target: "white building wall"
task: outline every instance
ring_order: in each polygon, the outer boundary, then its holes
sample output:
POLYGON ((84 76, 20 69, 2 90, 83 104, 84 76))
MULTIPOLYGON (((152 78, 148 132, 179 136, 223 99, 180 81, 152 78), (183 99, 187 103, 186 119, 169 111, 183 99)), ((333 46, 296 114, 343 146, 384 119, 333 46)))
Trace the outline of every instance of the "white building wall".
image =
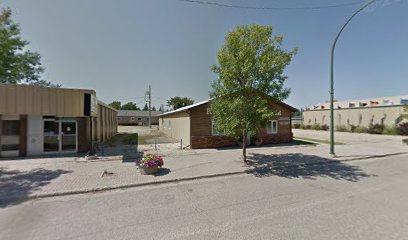
POLYGON ((180 112, 182 113, 177 113, 169 115, 161 116, 159 119, 159 129, 168 136, 178 141, 182 140, 183 141, 183 145, 190 145, 190 135, 191 137, 190 128, 190 116, 189 114, 185 112, 180 112))
MULTIPOLYGON (((350 125, 367 127, 371 124, 383 124, 386 126, 393 126, 397 123, 398 119, 403 112, 403 106, 386 106, 382 107, 368 107, 362 108, 340 109, 334 109, 334 122, 335 126, 344 126, 349 127, 350 125)), ((306 125, 322 124, 330 125, 330 110, 326 109, 327 110, 313 110, 305 111, 303 114, 304 119, 303 124, 306 125)))
POLYGON ((27 121, 27 155, 39 155, 43 153, 43 120, 42 116, 37 116, 29 115, 27 121))

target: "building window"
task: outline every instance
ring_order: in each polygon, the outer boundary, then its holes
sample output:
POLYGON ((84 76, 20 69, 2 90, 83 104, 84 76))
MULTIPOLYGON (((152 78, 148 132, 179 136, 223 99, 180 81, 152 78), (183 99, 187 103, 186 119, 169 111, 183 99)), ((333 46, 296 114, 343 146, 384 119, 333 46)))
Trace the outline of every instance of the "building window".
POLYGON ((278 131, 278 124, 277 120, 271 120, 268 122, 267 129, 267 133, 270 134, 276 134, 278 131))
POLYGON ((0 151, 3 151, 2 155, 3 154, 8 151, 18 151, 19 149, 19 137, 20 121, 18 120, 3 120, 2 123, 2 128, 1 135, 2 143, 0 151))
POLYGON ((143 118, 138 118, 138 121, 141 121, 142 119, 143 118))
POLYGON ((18 120, 3 120, 2 123, 2 135, 5 136, 10 136, 19 135, 20 121, 18 120))
POLYGON ((131 121, 134 121, 136 119, 133 117, 131 117, 131 121))
POLYGON ((212 121, 212 136, 224 136, 225 134, 224 132, 219 130, 216 125, 214 121, 212 121))
POLYGON ((19 144, 3 144, 1 147, 1 151, 18 151, 19 149, 19 144))

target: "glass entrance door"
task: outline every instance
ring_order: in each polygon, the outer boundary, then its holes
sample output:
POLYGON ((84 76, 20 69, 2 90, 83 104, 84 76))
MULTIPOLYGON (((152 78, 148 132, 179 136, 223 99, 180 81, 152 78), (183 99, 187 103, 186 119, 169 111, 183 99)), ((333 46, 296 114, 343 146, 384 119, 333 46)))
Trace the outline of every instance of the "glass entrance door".
POLYGON ((64 119, 44 119, 44 144, 43 146, 44 152, 77 152, 77 124, 76 120, 64 119))
POLYGON ((44 134, 43 151, 46 152, 58 152, 59 150, 59 123, 57 120, 53 119, 45 119, 44 122, 44 134))
POLYGON ((76 128, 77 130, 76 121, 74 120, 66 120, 60 122, 61 130, 61 151, 76 151, 77 149, 77 133, 76 128))

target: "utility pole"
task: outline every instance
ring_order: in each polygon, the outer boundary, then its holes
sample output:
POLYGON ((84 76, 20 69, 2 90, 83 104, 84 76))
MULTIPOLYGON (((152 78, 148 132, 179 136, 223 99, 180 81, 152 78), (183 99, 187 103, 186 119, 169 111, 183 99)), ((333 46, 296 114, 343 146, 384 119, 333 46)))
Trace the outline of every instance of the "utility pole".
POLYGON ((149 128, 151 128, 151 87, 149 84, 149 89, 145 94, 145 102, 148 102, 148 106, 149 116, 148 120, 149 124, 149 128))
POLYGON ((371 0, 368 2, 354 13, 346 22, 342 27, 338 33, 333 43, 331 51, 331 73, 330 94, 330 117, 331 115, 330 124, 330 153, 331 155, 335 155, 334 146, 334 55, 336 44, 341 34, 345 28, 354 17, 364 9, 370 5, 377 1, 378 0, 371 0))
POLYGON ((148 105, 149 111, 149 128, 151 128, 151 87, 149 84, 149 93, 148 98, 149 96, 148 100, 149 98, 149 107, 148 105))

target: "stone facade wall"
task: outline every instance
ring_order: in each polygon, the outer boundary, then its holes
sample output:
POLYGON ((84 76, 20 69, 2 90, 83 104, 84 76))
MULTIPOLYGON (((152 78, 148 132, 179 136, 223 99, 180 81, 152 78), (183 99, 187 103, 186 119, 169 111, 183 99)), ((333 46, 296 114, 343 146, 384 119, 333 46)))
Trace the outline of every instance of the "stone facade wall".
MULTIPOLYGON (((191 110, 190 114, 191 118, 191 148, 195 149, 202 148, 212 148, 232 146, 236 146, 237 142, 232 138, 225 136, 212 136, 212 123, 211 116, 207 112, 208 104, 204 104, 191 110)), ((266 128, 261 131, 257 134, 258 138, 262 138, 263 144, 276 143, 284 143, 291 142, 293 138, 291 123, 291 116, 292 112, 291 109, 279 104, 275 104, 271 107, 280 111, 280 115, 275 118, 278 122, 278 133, 274 134, 268 134, 266 128)))
POLYGON ((288 133, 269 134, 266 133, 266 130, 257 134, 258 138, 262 138, 262 144, 281 143, 287 143, 292 141, 293 139, 293 134, 292 132, 288 133))
POLYGON ((195 149, 204 148, 214 148, 232 146, 236 146, 237 142, 232 138, 225 136, 192 136, 191 139, 191 148, 195 149))

